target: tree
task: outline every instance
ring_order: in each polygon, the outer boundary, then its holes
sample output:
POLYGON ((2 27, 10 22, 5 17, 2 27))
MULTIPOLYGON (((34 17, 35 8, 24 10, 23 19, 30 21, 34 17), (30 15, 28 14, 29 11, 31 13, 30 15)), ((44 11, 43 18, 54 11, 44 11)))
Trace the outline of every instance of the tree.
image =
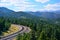
POLYGON ((4 18, 0 18, 0 34, 1 36, 2 32, 4 32, 8 30, 11 24, 12 23, 8 22, 7 18, 6 21, 4 18))
POLYGON ((39 40, 49 40, 49 38, 47 38, 47 36, 44 32, 43 30, 40 34, 40 35, 38 39, 39 40))

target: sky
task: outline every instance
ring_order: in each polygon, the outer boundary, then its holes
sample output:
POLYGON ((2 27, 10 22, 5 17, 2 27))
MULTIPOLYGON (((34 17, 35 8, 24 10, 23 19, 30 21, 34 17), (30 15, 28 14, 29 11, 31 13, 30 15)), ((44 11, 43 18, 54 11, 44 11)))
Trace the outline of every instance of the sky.
POLYGON ((12 10, 17 11, 53 11, 60 10, 60 0, 0 0, 0 7, 5 7, 12 10))

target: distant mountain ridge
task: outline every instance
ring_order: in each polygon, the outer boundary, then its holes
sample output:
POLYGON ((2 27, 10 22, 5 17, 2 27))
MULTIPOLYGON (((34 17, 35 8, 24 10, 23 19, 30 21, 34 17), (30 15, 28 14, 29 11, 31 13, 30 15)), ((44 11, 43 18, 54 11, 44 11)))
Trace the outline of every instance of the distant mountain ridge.
POLYGON ((27 12, 29 13, 36 16, 47 18, 53 18, 51 19, 55 18, 53 19, 57 18, 60 18, 60 11, 56 11, 50 12, 41 12, 37 11, 39 12, 27 12))
POLYGON ((60 18, 60 10, 51 12, 38 12, 40 11, 36 12, 22 12, 24 11, 16 12, 14 11, 4 7, 0 7, 0 16, 2 16, 6 17, 4 16, 9 17, 18 17, 19 18, 23 17, 26 18, 24 17, 29 18, 37 17, 50 18, 50 19, 53 18, 51 19, 60 18))
POLYGON ((0 11, 6 13, 10 13, 14 12, 14 11, 4 7, 0 7, 0 11))
POLYGON ((20 11, 19 12, 15 12, 7 8, 1 7, 0 8, 0 18, 2 16, 8 18, 6 17, 10 17, 11 19, 11 17, 18 18, 33 18, 36 17, 31 14, 27 14, 29 13, 20 11))

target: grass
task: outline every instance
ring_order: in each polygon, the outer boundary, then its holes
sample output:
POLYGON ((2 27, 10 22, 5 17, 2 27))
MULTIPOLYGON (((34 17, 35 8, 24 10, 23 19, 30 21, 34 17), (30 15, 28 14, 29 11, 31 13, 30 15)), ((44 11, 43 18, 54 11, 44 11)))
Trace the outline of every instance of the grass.
POLYGON ((12 24, 11 25, 11 26, 7 32, 3 32, 4 35, 2 36, 6 36, 14 33, 18 31, 19 31, 20 28, 16 25, 12 24))

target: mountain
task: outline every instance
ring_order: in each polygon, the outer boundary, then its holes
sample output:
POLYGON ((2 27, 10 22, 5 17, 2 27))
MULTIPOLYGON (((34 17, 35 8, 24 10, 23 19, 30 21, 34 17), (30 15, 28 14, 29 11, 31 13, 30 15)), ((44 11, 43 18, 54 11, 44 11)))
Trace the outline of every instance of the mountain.
POLYGON ((26 12, 18 11, 20 12, 15 12, 9 9, 4 7, 0 7, 0 18, 2 16, 8 18, 13 18, 11 17, 18 18, 34 18, 38 16, 35 16, 26 12))
POLYGON ((56 10, 58 11, 54 11, 54 13, 60 14, 60 10, 56 10))
POLYGON ((14 12, 10 15, 11 17, 20 18, 36 18, 38 16, 35 16, 26 12, 25 12, 19 11, 21 12, 14 12))
POLYGON ((60 11, 56 11, 48 12, 39 12, 41 11, 33 12, 25 12, 19 11, 21 12, 15 12, 9 9, 4 7, 0 7, 0 16, 6 17, 10 17, 21 18, 39 18, 40 17, 52 19, 60 18, 60 11))
POLYGON ((30 14, 41 17, 46 18, 53 19, 60 18, 60 11, 56 11, 50 12, 41 12, 37 11, 39 12, 29 12, 30 14))
POLYGON ((0 7, 0 12, 6 13, 10 13, 15 12, 9 9, 4 7, 0 7))
POLYGON ((14 12, 15 11, 13 11, 9 9, 4 7, 0 7, 0 16, 5 16, 3 17, 7 16, 11 15, 10 14, 14 12))

